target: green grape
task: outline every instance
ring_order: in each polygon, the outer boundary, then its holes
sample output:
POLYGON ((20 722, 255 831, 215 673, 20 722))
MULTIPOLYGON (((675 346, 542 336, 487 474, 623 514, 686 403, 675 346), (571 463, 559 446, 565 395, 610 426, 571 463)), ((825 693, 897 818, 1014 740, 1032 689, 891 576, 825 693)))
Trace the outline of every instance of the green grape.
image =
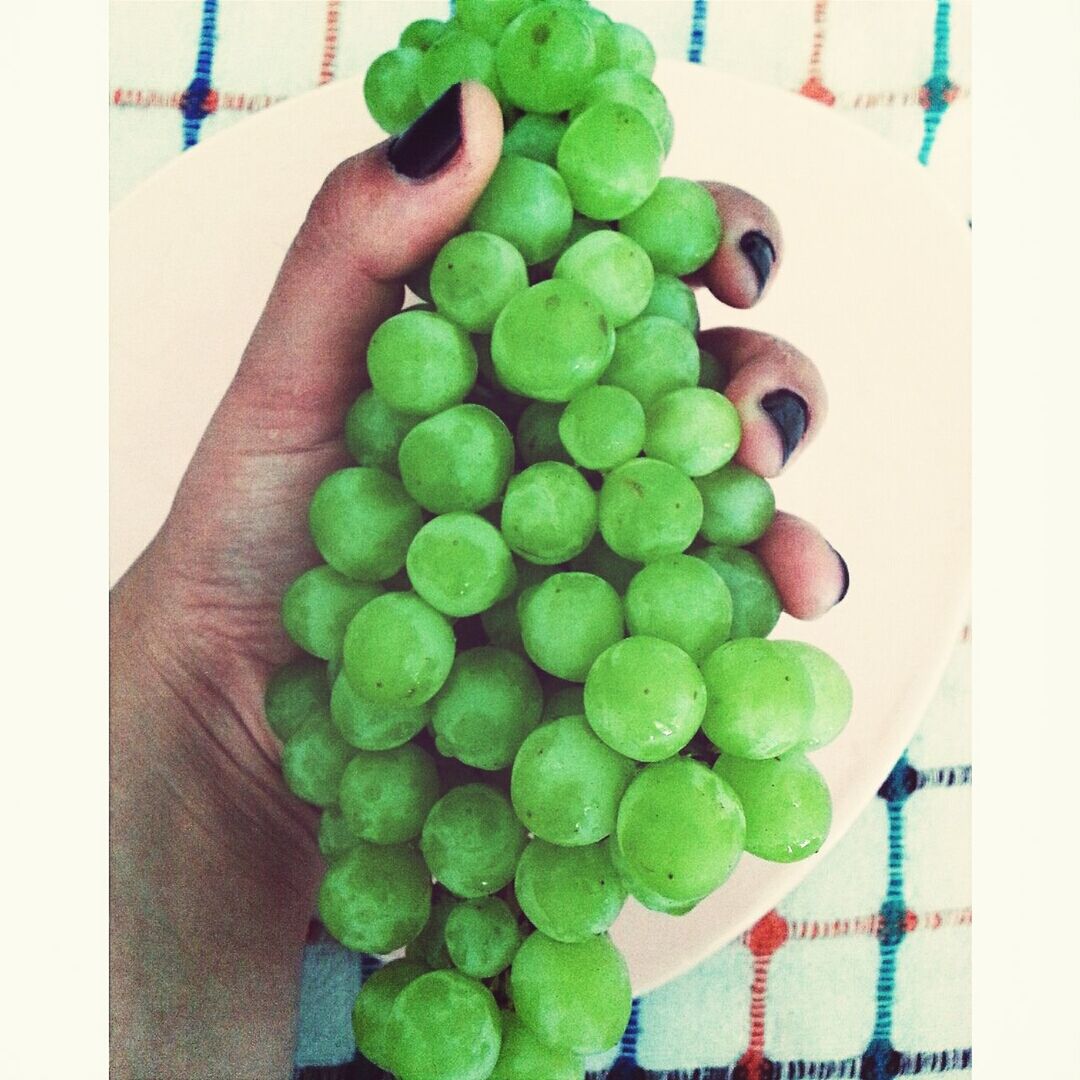
POLYGON ((527 7, 531 4, 532 0, 457 0, 454 11, 456 17, 465 29, 480 36, 494 46, 498 43, 508 25, 527 7))
POLYGON ((850 719, 853 703, 853 692, 850 680, 836 660, 823 650, 807 643, 795 641, 774 642, 798 658, 811 682, 814 698, 814 704, 808 735, 799 748, 805 751, 816 750, 828 744, 842 732, 850 719))
POLYGON ((351 831, 361 839, 378 844, 397 844, 418 838, 427 815, 439 796, 439 781, 434 761, 420 746, 411 743, 391 750, 357 752, 344 770, 339 789, 339 804, 351 831))
POLYGON ((511 777, 511 797, 518 816, 532 833, 548 842, 565 846, 581 846, 595 843, 609 836, 614 827, 619 802, 636 769, 635 764, 600 741, 581 714, 557 719, 538 728, 525 740, 515 760, 511 777))
POLYGON ((393 1048, 386 1038, 388 1019, 393 1005, 401 991, 414 980, 428 971, 428 966, 418 961, 405 958, 391 961, 371 974, 364 980, 352 1010, 352 1025, 356 1044, 361 1053, 374 1064, 383 1069, 389 1067, 393 1048))
POLYGON ((578 391, 596 382, 608 366, 615 344, 615 332, 596 299, 580 286, 566 280, 550 280, 539 283, 513 299, 498 317, 492 336, 492 357, 499 380, 513 392, 544 401, 561 402, 570 400, 578 391))
POLYGON ((326 663, 326 674, 328 683, 331 687, 335 686, 339 676, 343 668, 343 652, 339 652, 326 663))
POLYGON ((402 32, 399 39, 399 46, 404 47, 413 47, 424 53, 445 30, 446 24, 440 20, 429 18, 422 18, 409 23, 402 32))
POLYGON ((423 53, 415 47, 400 47, 385 53, 375 59, 367 70, 363 87, 364 97, 369 111, 379 126, 390 135, 401 134, 422 112, 425 105, 419 94, 418 83, 423 53))
POLYGON ((676 753, 687 744, 701 725, 706 706, 706 689, 701 674, 691 658, 677 646, 656 638, 638 636, 627 638, 609 647, 595 662, 586 679, 584 699, 587 719, 597 736, 611 748, 632 759, 644 762, 659 761, 676 753))
POLYGON ((506 596, 514 587, 515 571, 511 553, 498 529, 478 515, 461 512, 439 515, 424 525, 416 535, 409 549, 406 564, 411 583, 418 594, 438 611, 455 618, 477 614, 506 596))
POLYGON ((541 162, 551 167, 555 166, 558 146, 568 126, 567 122, 555 116, 532 113, 526 113, 517 120, 505 135, 502 150, 503 156, 520 156, 541 162))
POLYGON ((609 843, 612 862, 627 893, 649 910, 673 916, 681 916, 689 913, 701 900, 679 901, 670 899, 651 889, 622 852, 617 842, 613 840, 609 843))
POLYGON ((680 554, 667 557, 647 565, 637 573, 631 582, 625 596, 626 622, 630 634, 655 637, 676 645, 698 663, 728 639, 733 611, 731 595, 722 578, 706 564, 694 557, 680 554))
POLYGON ((508 156, 501 159, 473 210, 469 220, 469 228, 494 234, 511 243, 530 265, 552 257, 564 242, 570 230, 573 214, 570 198, 564 181, 552 167, 526 157, 508 156))
POLYGON ((663 177, 649 198, 632 213, 622 217, 619 223, 619 230, 636 240, 648 253, 657 271, 681 277, 698 270, 713 256, 721 240, 722 228, 713 196, 701 184, 681 178, 663 177))
POLYGON ((518 951, 511 969, 511 992, 515 1008, 522 1021, 546 1043, 583 1054, 604 1052, 616 1044, 626 1028, 631 1011, 631 989, 626 961, 606 934, 578 943, 571 944, 558 942, 538 931, 527 938, 518 951))
POLYGON ((775 497, 768 481, 740 465, 730 463, 716 471, 697 479, 696 484, 702 496, 704 507, 701 535, 710 542, 734 547, 750 544, 761 537, 773 520, 776 508, 775 497))
POLYGON ((551 3, 539 3, 529 7, 509 25, 499 42, 496 53, 497 70, 508 99, 515 105, 528 112, 558 114, 572 108, 581 98, 598 62, 595 37, 587 17, 575 10, 551 3))
POLYGON ((600 303, 612 326, 619 327, 631 321, 641 313, 648 301, 652 291, 654 276, 651 262, 641 247, 618 232, 606 229, 592 231, 567 249, 560 257, 554 269, 554 276, 574 282, 590 292, 600 303))
POLYGON ((409 593, 388 593, 372 601, 360 611, 350 624, 344 644, 344 673, 358 694, 379 705, 417 707, 429 700, 442 686, 452 665, 455 649, 454 635, 445 617, 416 595, 409 593))
POLYGON ((454 965, 464 974, 479 979, 492 978, 509 966, 521 942, 521 933, 516 919, 506 902, 495 896, 459 902, 451 911, 445 929, 447 948, 454 965))
POLYGON ((693 555, 708 563, 724 580, 732 596, 733 611, 730 638, 737 639, 752 637, 764 638, 773 630, 783 609, 778 592, 768 572, 759 558, 750 551, 711 545, 694 550, 693 555))
MULTIPOLYGON (((643 115, 653 127, 659 139, 665 156, 671 149, 674 131, 674 122, 663 93, 648 77, 623 68, 613 67, 597 75, 589 85, 583 99, 570 113, 571 123, 591 106, 602 103, 619 103, 635 109, 643 115)), ((666 182, 661 179, 660 187, 666 182)))
POLYGON ((503 502, 501 524, 504 537, 512 550, 528 561, 544 565, 552 565, 564 562, 583 551, 595 534, 597 526, 597 496, 579 472, 571 466, 559 462, 545 461, 529 467, 511 479, 503 502))
POLYGON ((502 1042, 499 1059, 490 1080, 585 1080, 585 1065, 579 1056, 567 1051, 550 1047, 530 1031, 513 1012, 503 1011, 502 1016, 502 1042))
POLYGON ((437 314, 421 310, 410 310, 399 313, 381 324, 371 338, 367 353, 368 370, 373 387, 389 407, 403 413, 428 416, 461 402, 474 384, 478 368, 476 352, 467 334, 448 320, 437 314))
POLYGON ((436 746, 440 753, 477 768, 492 771, 510 767, 524 739, 538 725, 543 706, 542 690, 536 674, 520 655, 497 647, 487 646, 474 648, 458 654, 447 681, 435 699, 432 723, 436 746))
POLYGON ((583 682, 595 659, 607 648, 623 637, 623 607, 616 590, 599 576, 579 572, 563 572, 552 575, 530 595, 521 606, 520 617, 523 643, 530 659, 543 670, 568 681, 583 682))
POLYGON ((330 700, 331 718, 338 731, 350 745, 363 750, 389 750, 404 745, 425 727, 430 717, 430 706, 394 706, 374 703, 360 696, 343 673, 339 673, 334 682, 330 700))
POLYGON ((479 982, 453 971, 441 970, 421 975, 404 987, 393 1003, 386 1026, 386 1041, 390 1049, 390 1069, 399 1080, 488 1080, 498 1058, 501 1041, 501 1024, 498 1007, 490 991, 479 982))
POLYGON ((700 370, 699 385, 703 387, 723 393, 729 380, 729 367, 726 361, 719 360, 712 354, 704 350, 699 350, 700 370))
POLYGON ((742 853, 746 831, 746 821, 737 795, 723 779, 702 763, 683 756, 645 767, 630 785, 620 806, 615 839, 621 858, 649 889, 673 904, 695 903, 710 894, 731 875, 742 853))
POLYGON ((641 568, 640 564, 626 559, 611 550, 601 536, 597 535, 582 554, 572 560, 570 566, 572 570, 594 574, 601 577, 614 587, 621 596, 625 593, 633 577, 641 568))
POLYGON ((614 67, 631 70, 647 78, 651 78, 656 65, 656 54, 651 42, 643 32, 630 24, 615 22, 613 28, 616 56, 614 67))
POLYGON ((645 413, 637 399, 628 391, 616 386, 597 385, 584 389, 571 400, 559 420, 558 430, 562 445, 568 449, 573 460, 583 468, 602 470, 613 469, 637 456, 644 445, 646 426, 645 413))
POLYGON ((549 692, 546 697, 541 719, 541 723, 546 723, 565 717, 573 716, 584 717, 584 689, 583 684, 567 684, 549 692))
POLYGON ((626 895, 610 857, 608 841, 581 847, 558 846, 534 838, 522 854, 515 877, 515 894, 523 912, 538 930, 557 941, 568 943, 584 941, 609 929, 622 909, 626 895))
POLYGON ((567 238, 552 258, 534 266, 534 273, 539 273, 541 278, 550 277, 553 273, 559 258, 571 247, 583 238, 596 232, 608 232, 612 231, 608 224, 575 214, 567 238))
POLYGON ((331 723, 328 710, 324 706, 322 711, 313 715, 287 738, 281 752, 281 765, 286 786, 299 798, 316 806, 325 807, 336 802, 341 777, 354 751, 341 737, 331 723))
POLYGON ((500 791, 482 784, 467 784, 452 789, 434 805, 423 827, 421 847, 432 875, 451 892, 463 898, 476 898, 497 892, 512 880, 520 854, 525 845, 526 835, 507 798, 500 791))
POLYGON ((445 927, 450 915, 458 902, 443 890, 437 888, 433 895, 430 914, 422 930, 406 945, 406 957, 423 962, 430 969, 449 968, 453 966, 447 947, 445 936, 445 927))
POLYGON ((602 377, 602 382, 629 390, 646 409, 663 394, 679 388, 696 386, 700 375, 699 349, 692 333, 683 326, 666 317, 651 315, 640 317, 616 332, 616 340, 610 363, 602 377))
POLYGON ((655 273, 653 289, 648 302, 642 312, 642 316, 660 316, 681 324, 691 335, 696 335, 700 328, 700 317, 694 292, 691 288, 678 278, 669 274, 655 273))
POLYGON ((352 581, 328 566, 318 566, 306 572, 296 579, 285 592, 282 603, 282 620, 285 630, 293 641, 312 655, 328 660, 340 653, 348 623, 363 605, 384 591, 380 585, 352 581))
POLYGON ((604 101, 593 106, 572 121, 560 144, 557 156, 557 166, 569 192, 575 211, 602 222, 624 218, 646 201, 657 185, 664 155, 663 146, 652 124, 639 110, 620 102, 604 101))
POLYGON ((726 642, 703 662, 702 671, 708 691, 708 704, 702 727, 704 733, 722 752, 750 759, 774 757, 803 744, 810 734, 814 703, 813 686, 801 661, 795 654, 774 642, 754 637, 726 642))
POLYGON ((518 423, 515 441, 519 455, 526 466, 547 460, 572 464, 572 459, 560 439, 559 424, 564 408, 564 404, 535 401, 523 411, 518 423))
POLYGON ((383 581, 403 567, 409 543, 422 524, 420 508, 409 497, 399 480, 377 469, 365 467, 351 467, 329 474, 314 492, 309 509, 310 532, 317 548, 328 564, 344 576, 362 581, 383 581))
POLYGON ((325 714, 328 704, 328 685, 325 665, 310 657, 304 657, 277 669, 267 682, 264 698, 264 711, 268 726, 283 743, 308 720, 315 716, 325 714))
POLYGON ((417 81, 420 96, 425 106, 430 106, 452 86, 463 81, 477 81, 485 84, 501 100, 504 94, 495 69, 495 52, 491 45, 482 38, 459 27, 445 29, 422 56, 417 81))
POLYGON ((395 412, 370 388, 359 396, 347 414, 345 424, 345 440, 349 452, 360 465, 376 467, 392 473, 398 473, 398 451, 403 439, 419 421, 419 417, 395 412))
POLYGON ((329 863, 334 861, 353 847, 359 838, 351 831, 340 808, 334 804, 325 808, 320 817, 317 839, 319 849, 325 860, 329 863))
POLYGON ((714 769, 734 790, 744 810, 746 821, 745 847, 749 853, 769 861, 784 863, 800 861, 819 851, 829 832, 832 815, 832 802, 826 781, 814 765, 800 752, 761 760, 746 760, 723 754, 716 761, 714 769))
POLYGON ((522 256, 510 242, 492 233, 473 231, 459 234, 445 244, 434 261, 430 277, 431 293, 440 313, 470 332, 491 332, 499 312, 511 298, 528 287, 528 273, 522 256))
POLYGON ((419 933, 427 920, 430 908, 431 882, 419 852, 411 845, 375 845, 359 840, 354 847, 330 866, 319 889, 318 900, 319 916, 329 933, 348 949, 361 952, 385 954, 402 947, 419 933))
POLYGON ((741 436, 741 426, 737 410, 727 398, 713 390, 699 387, 692 387, 670 391, 654 401, 647 410, 645 452, 651 457, 667 462, 693 478, 703 476, 723 467, 735 455, 741 436))
POLYGON ((684 551, 693 542, 701 525, 703 510, 701 496, 691 480, 671 464, 649 458, 637 458, 619 467, 605 477, 599 499, 599 529, 608 547, 625 558, 644 563, 684 551))
POLYGON ((425 509, 437 514, 459 511, 477 511, 495 502, 503 492, 513 467, 513 439, 503 421, 491 410, 479 404, 465 404, 452 407, 419 423, 403 440, 398 458, 404 489, 425 509))
POLYGON ((593 31, 597 55, 597 71, 600 72, 616 66, 619 56, 613 20, 608 15, 599 9, 586 4, 581 10, 581 14, 589 24, 593 31))

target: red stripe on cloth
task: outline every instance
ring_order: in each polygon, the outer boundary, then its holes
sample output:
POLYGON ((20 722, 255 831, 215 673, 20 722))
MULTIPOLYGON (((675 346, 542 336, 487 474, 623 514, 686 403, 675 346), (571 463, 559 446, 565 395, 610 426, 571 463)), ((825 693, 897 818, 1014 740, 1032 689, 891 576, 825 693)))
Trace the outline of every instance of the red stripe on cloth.
POLYGON ((808 76, 799 92, 803 95, 827 105, 833 105, 836 99, 834 94, 824 83, 821 77, 828 0, 816 0, 814 8, 814 29, 809 63, 808 76))
POLYGON ((751 988, 750 1019, 750 1033, 748 1047, 739 1063, 747 1080, 764 1080, 764 1064, 766 993, 769 967, 772 957, 788 940, 790 932, 789 923, 774 909, 761 918, 743 938, 754 957, 754 973, 751 988))
POLYGON ((323 85, 333 80, 338 38, 338 30, 340 15, 340 0, 327 0, 323 51, 318 84, 323 85))
MULTIPOLYGON (((110 99, 112 104, 118 107, 161 108, 175 109, 180 107, 184 94, 183 90, 165 91, 147 89, 116 87, 111 92, 110 99)), ((224 91, 214 91, 214 98, 204 103, 210 111, 224 110, 253 112, 266 108, 285 99, 288 95, 271 95, 259 93, 224 91)))

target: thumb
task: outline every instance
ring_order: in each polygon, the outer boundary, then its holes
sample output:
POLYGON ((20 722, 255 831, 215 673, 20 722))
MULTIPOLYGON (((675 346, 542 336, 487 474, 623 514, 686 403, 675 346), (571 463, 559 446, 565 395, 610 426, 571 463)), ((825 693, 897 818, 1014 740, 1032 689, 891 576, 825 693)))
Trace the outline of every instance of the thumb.
POLYGON ((480 83, 455 84, 398 138, 383 142, 338 165, 326 179, 286 257, 218 416, 234 438, 258 440, 241 448, 250 452, 272 438, 275 450, 302 449, 339 436, 346 409, 364 385, 364 349, 376 326, 400 307, 403 294, 401 279, 433 257, 444 242, 460 230, 500 159, 503 125, 496 98, 480 83))

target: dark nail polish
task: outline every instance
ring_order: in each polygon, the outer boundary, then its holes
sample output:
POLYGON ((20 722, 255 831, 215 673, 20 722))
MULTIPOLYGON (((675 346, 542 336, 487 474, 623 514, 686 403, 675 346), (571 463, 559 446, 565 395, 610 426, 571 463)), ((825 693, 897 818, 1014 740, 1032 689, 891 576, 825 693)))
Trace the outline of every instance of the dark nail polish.
POLYGON ((749 231, 742 236, 739 242, 739 247, 751 265, 757 279, 759 296, 763 290, 776 259, 775 250, 770 240, 762 233, 758 231, 749 231))
POLYGON ((460 113, 461 83, 451 87, 413 122, 411 126, 391 143, 388 153, 389 161, 397 172, 412 179, 426 179, 443 168, 455 153, 461 142, 461 118, 460 113))
POLYGON ((807 429, 809 418, 808 407, 803 398, 786 388, 765 394, 760 403, 772 421, 780 436, 783 449, 782 464, 786 464, 792 453, 802 439, 807 429))
POLYGON ((850 575, 848 566, 845 560, 835 548, 832 549, 840 564, 842 575, 842 585, 841 590, 836 602, 838 604, 844 599, 848 592, 850 584, 850 575))

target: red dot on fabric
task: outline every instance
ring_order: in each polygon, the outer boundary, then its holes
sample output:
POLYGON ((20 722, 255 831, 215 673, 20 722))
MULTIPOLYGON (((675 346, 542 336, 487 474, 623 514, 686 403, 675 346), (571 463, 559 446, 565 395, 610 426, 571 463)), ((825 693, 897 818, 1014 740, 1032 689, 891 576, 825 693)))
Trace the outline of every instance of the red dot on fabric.
POLYGON ((806 80, 800 89, 802 95, 830 106, 835 103, 836 97, 816 75, 806 80))
POLYGON ((768 956, 784 945, 788 938, 790 930, 787 921, 774 910, 765 915, 751 930, 748 939, 748 947, 755 956, 768 956))
POLYGON ((905 932, 912 932, 917 928, 919 920, 917 915, 914 911, 906 910, 904 918, 904 928, 905 932))
POLYGON ((215 113, 219 104, 219 97, 218 92, 214 89, 210 89, 203 102, 202 108, 205 113, 215 113))

